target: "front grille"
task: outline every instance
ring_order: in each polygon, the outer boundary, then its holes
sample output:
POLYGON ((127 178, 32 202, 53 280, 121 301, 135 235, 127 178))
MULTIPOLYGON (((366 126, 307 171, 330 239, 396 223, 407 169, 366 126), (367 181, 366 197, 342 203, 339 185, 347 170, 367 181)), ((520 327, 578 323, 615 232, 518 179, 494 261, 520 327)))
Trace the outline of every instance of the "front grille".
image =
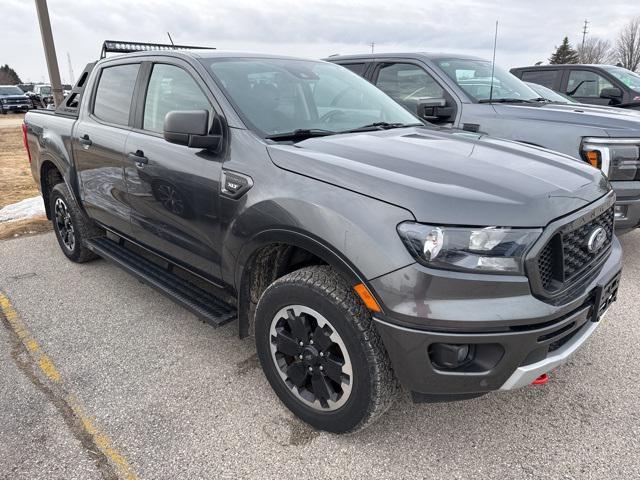
POLYGON ((542 288, 549 293, 558 291, 569 285, 576 279, 589 271, 597 262, 610 248, 614 229, 614 211, 612 207, 595 218, 574 229, 562 230, 555 234, 538 254, 537 261, 537 269, 542 288), (590 251, 588 247, 589 239, 597 228, 602 228, 606 235, 606 241, 597 249, 590 251))

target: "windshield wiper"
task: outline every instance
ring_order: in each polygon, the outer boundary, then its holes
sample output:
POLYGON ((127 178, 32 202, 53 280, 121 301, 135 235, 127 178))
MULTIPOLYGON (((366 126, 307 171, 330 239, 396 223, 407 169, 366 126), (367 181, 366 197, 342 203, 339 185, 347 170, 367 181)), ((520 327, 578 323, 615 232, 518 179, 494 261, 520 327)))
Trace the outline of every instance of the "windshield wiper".
POLYGON ((345 130, 338 133, 350 133, 370 131, 379 130, 383 130, 395 128, 399 128, 415 126, 424 126, 424 124, 416 122, 416 123, 405 124, 403 123, 376 122, 352 129, 345 130))
POLYGON ((332 135, 338 133, 334 131, 321 129, 297 129, 292 131, 280 133, 269 135, 265 137, 266 139, 277 140, 302 140, 308 138, 315 137, 319 137, 332 135))
POLYGON ((478 100, 478 103, 535 103, 538 99, 530 99, 510 98, 495 98, 491 99, 482 99, 478 100))

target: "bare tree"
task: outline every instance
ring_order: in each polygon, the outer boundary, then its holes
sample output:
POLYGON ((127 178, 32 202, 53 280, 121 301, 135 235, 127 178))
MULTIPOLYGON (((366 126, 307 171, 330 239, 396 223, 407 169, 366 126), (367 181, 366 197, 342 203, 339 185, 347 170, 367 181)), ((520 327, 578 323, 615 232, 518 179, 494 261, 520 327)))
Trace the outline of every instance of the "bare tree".
POLYGON ((612 50, 611 43, 607 40, 594 37, 590 37, 584 41, 584 44, 580 45, 577 49, 580 64, 592 64, 615 63, 615 56, 612 50))
POLYGON ((617 60, 623 67, 635 72, 640 66, 640 16, 631 20, 622 30, 619 34, 616 43, 615 51, 617 60))

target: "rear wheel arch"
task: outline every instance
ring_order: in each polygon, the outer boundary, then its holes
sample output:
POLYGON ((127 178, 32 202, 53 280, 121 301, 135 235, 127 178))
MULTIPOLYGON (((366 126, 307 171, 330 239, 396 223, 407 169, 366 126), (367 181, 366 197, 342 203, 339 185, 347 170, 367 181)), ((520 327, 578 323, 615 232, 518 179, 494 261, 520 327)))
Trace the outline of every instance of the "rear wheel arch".
POLYGON ((50 199, 52 190, 54 186, 60 183, 65 183, 64 178, 59 168, 50 160, 45 160, 40 167, 40 188, 45 207, 46 214, 48 219, 52 219, 52 214, 50 206, 50 199))

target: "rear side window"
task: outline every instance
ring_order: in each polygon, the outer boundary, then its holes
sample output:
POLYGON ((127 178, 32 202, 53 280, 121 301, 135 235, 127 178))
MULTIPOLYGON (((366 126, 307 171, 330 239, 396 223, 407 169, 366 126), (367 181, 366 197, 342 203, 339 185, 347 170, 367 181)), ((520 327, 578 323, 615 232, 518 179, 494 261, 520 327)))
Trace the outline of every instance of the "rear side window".
POLYGON ((548 88, 554 89, 557 80, 559 76, 560 70, 548 70, 544 70, 534 71, 524 71, 521 78, 523 81, 537 84, 542 85, 548 88))
POLYGON ((156 64, 153 68, 147 91, 145 102, 143 128, 149 131, 159 133, 163 132, 165 115, 170 111, 191 110, 209 110, 209 118, 211 123, 213 117, 212 108, 207 98, 192 77, 182 68, 165 64, 156 64))
POLYGON ((364 63, 352 63, 348 64, 339 64, 345 68, 357 74, 362 77, 365 71, 366 64, 364 63))
POLYGON ((128 64, 104 68, 101 73, 95 97, 93 113, 97 118, 103 121, 119 125, 128 125, 131 106, 134 88, 139 68, 139 64, 128 64))

